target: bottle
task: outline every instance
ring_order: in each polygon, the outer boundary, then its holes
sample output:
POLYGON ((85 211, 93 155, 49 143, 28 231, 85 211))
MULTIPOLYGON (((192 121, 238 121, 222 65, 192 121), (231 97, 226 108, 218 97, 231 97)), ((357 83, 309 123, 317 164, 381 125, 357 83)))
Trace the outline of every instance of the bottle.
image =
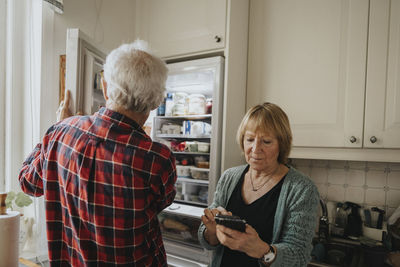
POLYGON ((166 99, 167 98, 164 98, 160 105, 157 109, 157 116, 165 116, 166 99))
POLYGON ((172 109, 174 104, 173 99, 173 93, 167 93, 167 95, 165 101, 165 116, 172 116, 172 109))

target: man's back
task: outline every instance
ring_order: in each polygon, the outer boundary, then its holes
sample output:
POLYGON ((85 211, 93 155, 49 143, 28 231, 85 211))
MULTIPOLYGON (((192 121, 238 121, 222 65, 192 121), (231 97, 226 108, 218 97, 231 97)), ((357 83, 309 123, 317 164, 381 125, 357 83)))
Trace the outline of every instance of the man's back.
POLYGON ((120 264, 130 266, 165 266, 166 258, 157 217, 158 212, 171 204, 175 195, 174 184, 176 180, 175 160, 168 148, 151 140, 136 122, 112 110, 103 108, 93 116, 73 117, 51 127, 42 141, 25 162, 20 175, 21 187, 26 193, 37 196, 45 193, 46 213, 49 247, 49 257, 52 265, 95 266, 120 264))

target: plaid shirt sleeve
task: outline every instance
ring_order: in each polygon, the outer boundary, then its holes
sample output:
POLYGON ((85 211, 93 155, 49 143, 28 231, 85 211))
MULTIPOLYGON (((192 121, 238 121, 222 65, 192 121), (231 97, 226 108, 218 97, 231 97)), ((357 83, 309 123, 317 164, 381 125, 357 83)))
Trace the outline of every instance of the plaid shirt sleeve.
POLYGON ((48 131, 43 139, 43 143, 38 143, 32 152, 28 156, 24 162, 21 170, 19 174, 19 180, 22 191, 29 195, 33 196, 38 197, 43 195, 43 178, 42 180, 43 175, 42 171, 45 160, 45 148, 44 150, 45 145, 42 145, 47 142, 49 133, 52 131, 53 127, 51 127, 48 131))
POLYGON ((171 204, 173 201, 176 193, 175 184, 177 177, 175 166, 175 159, 171 154, 167 160, 164 166, 159 170, 161 171, 160 176, 160 181, 154 181, 154 180, 150 182, 153 193, 158 196, 156 203, 156 212, 158 213, 171 204))

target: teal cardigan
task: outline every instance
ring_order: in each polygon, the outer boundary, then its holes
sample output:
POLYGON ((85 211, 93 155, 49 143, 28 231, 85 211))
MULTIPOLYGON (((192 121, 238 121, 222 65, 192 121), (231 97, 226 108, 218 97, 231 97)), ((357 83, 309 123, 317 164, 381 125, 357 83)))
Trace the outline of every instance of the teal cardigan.
MULTIPOLYGON (((284 267, 293 266, 298 267, 307 265, 311 258, 312 242, 312 238, 314 237, 317 220, 317 214, 319 202, 319 194, 317 188, 309 178, 289 165, 289 170, 283 183, 275 214, 273 230, 272 243, 277 249, 277 256, 274 262, 271 266, 275 267, 280 266, 284 267)), ((219 181, 216 189, 213 202, 209 208, 211 209, 220 206, 226 208, 231 195, 242 175, 248 165, 244 165, 231 168, 224 172, 219 181)), ((223 245, 212 246, 205 240, 204 236, 205 226, 201 224, 198 231, 198 238, 203 247, 210 250, 214 250, 211 267, 219 267, 221 262, 224 249, 223 245)))

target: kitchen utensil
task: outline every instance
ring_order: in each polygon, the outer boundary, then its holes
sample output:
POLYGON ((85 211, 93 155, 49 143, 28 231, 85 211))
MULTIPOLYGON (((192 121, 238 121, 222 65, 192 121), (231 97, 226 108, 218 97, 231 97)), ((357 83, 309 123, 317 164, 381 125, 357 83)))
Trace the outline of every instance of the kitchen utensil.
POLYGON ((372 221, 371 217, 371 213, 369 209, 364 209, 364 222, 365 226, 370 227, 372 227, 371 223, 372 221))
POLYGON ((385 212, 384 210, 378 208, 378 207, 374 207, 370 209, 373 211, 375 211, 379 213, 377 222, 376 227, 378 229, 382 229, 383 221, 383 219, 385 212))
POLYGON ((362 233, 362 222, 361 217, 359 213, 359 208, 361 208, 358 204, 350 202, 345 202, 345 210, 351 209, 351 211, 347 218, 347 224, 345 228, 345 236, 346 236, 350 238, 357 239, 362 233))
POLYGON ((344 235, 344 230, 346 225, 347 219, 347 214, 343 207, 343 203, 342 202, 338 202, 336 205, 336 211, 334 224, 331 227, 331 234, 337 236, 343 237, 344 235))

